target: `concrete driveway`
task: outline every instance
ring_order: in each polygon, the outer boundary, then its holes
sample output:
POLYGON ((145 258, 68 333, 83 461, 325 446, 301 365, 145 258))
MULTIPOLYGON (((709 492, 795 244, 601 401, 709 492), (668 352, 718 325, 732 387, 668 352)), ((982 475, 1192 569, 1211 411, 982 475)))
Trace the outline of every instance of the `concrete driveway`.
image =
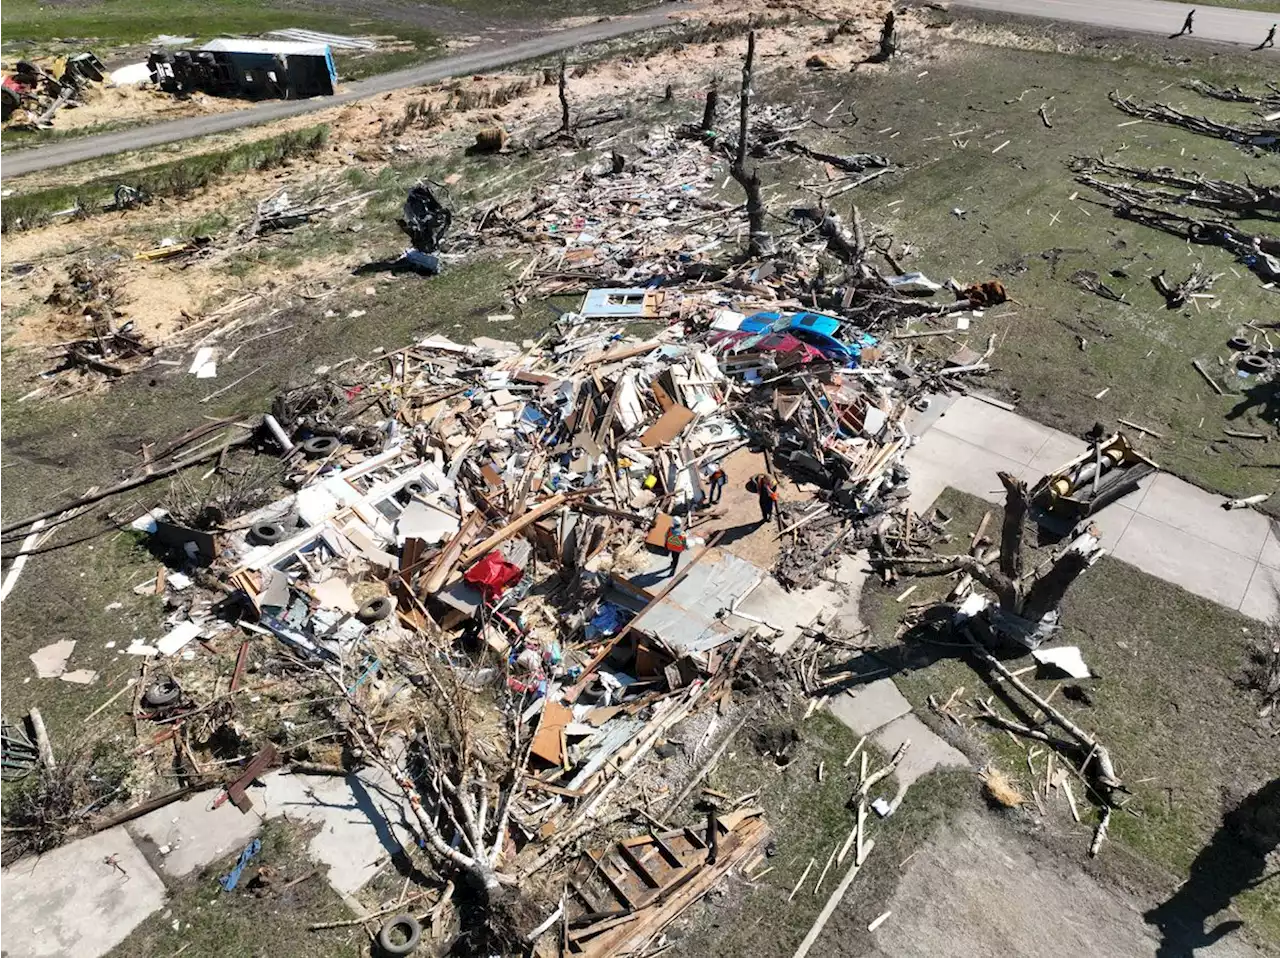
MULTIPOLYGON (((1222 507, 1224 497, 1206 492, 1169 474, 1159 473, 1143 481, 1137 492, 1105 508, 1096 517, 1104 545, 1115 557, 1146 572, 1255 619, 1265 620, 1280 611, 1280 531, 1274 521, 1252 510, 1225 511, 1222 507)), ((1003 470, 1031 482, 1083 451, 1083 441, 967 396, 944 408, 934 408, 912 427, 924 435, 906 457, 911 470, 911 505, 916 511, 928 507, 947 485, 998 504, 1004 497, 996 473, 1003 470)))

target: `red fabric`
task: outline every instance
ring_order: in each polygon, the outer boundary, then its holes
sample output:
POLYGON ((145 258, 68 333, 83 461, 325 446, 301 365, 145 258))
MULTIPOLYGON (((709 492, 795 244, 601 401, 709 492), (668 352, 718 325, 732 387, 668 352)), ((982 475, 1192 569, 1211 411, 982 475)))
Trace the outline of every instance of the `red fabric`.
POLYGON ((501 553, 495 550, 482 558, 466 571, 464 577, 465 581, 479 588, 486 599, 496 598, 509 586, 518 582, 522 578, 523 570, 503 557, 501 553))

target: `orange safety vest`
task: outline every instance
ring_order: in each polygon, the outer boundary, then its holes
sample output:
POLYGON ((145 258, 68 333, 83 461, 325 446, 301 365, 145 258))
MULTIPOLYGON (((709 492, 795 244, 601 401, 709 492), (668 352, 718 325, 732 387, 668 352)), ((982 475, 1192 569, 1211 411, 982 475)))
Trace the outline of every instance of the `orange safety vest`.
POLYGON ((684 532, 669 531, 666 537, 665 543, 668 550, 674 552, 681 552, 685 550, 686 546, 686 538, 684 532))
POLYGON ((709 477, 709 481, 713 484, 726 479, 726 475, 723 469, 716 469, 709 477))

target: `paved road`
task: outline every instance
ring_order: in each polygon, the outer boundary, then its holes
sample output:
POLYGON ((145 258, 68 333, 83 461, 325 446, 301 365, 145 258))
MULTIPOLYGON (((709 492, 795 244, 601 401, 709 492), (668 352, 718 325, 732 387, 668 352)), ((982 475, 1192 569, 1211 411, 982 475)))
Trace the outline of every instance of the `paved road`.
MULTIPOLYGON (((1165 0, 956 0, 955 5, 989 11, 1032 16, 1139 32, 1169 35, 1178 31, 1192 5, 1165 0)), ((1202 6, 1197 8, 1194 20, 1194 38, 1252 46, 1261 42, 1271 24, 1280 19, 1278 14, 1219 7, 1202 6)))
POLYGON ((437 82, 451 77, 485 72, 524 60, 568 50, 575 47, 669 24, 672 16, 691 8, 681 5, 666 5, 649 11, 501 45, 479 47, 468 52, 348 84, 339 95, 298 101, 274 101, 227 113, 164 122, 125 131, 88 136, 0 156, 0 175, 8 177, 62 166, 94 158, 267 123, 328 108, 394 90, 437 82))

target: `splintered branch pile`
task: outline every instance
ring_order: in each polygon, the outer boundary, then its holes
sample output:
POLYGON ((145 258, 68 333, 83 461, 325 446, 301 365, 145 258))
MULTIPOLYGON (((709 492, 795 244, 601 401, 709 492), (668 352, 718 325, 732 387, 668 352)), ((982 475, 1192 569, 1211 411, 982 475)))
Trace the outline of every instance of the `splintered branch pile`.
POLYGON ((1280 216, 1280 185, 1257 184, 1247 176, 1245 183, 1207 178, 1198 172, 1179 172, 1167 167, 1147 168, 1127 166, 1106 161, 1100 158, 1076 158, 1072 165, 1078 181, 1117 201, 1138 205, 1158 203, 1173 205, 1191 205, 1255 218, 1280 216), (1097 173, 1170 187, 1175 190, 1148 190, 1127 182, 1117 183, 1098 178, 1097 173))
POLYGON ((1228 102, 1238 102, 1258 105, 1262 110, 1270 112, 1280 108, 1280 86, 1273 82, 1267 82, 1267 92, 1260 94, 1251 94, 1237 86, 1229 87, 1220 87, 1197 78, 1183 82, 1184 87, 1208 97, 1228 102))
POLYGON ((1280 127, 1258 123, 1247 126, 1237 126, 1218 122, 1207 117, 1186 113, 1166 104, 1145 102, 1122 96, 1114 90, 1109 96, 1112 103, 1124 113, 1143 119, 1182 127, 1200 135, 1222 139, 1242 145, 1254 146, 1270 152, 1280 151, 1280 127))

